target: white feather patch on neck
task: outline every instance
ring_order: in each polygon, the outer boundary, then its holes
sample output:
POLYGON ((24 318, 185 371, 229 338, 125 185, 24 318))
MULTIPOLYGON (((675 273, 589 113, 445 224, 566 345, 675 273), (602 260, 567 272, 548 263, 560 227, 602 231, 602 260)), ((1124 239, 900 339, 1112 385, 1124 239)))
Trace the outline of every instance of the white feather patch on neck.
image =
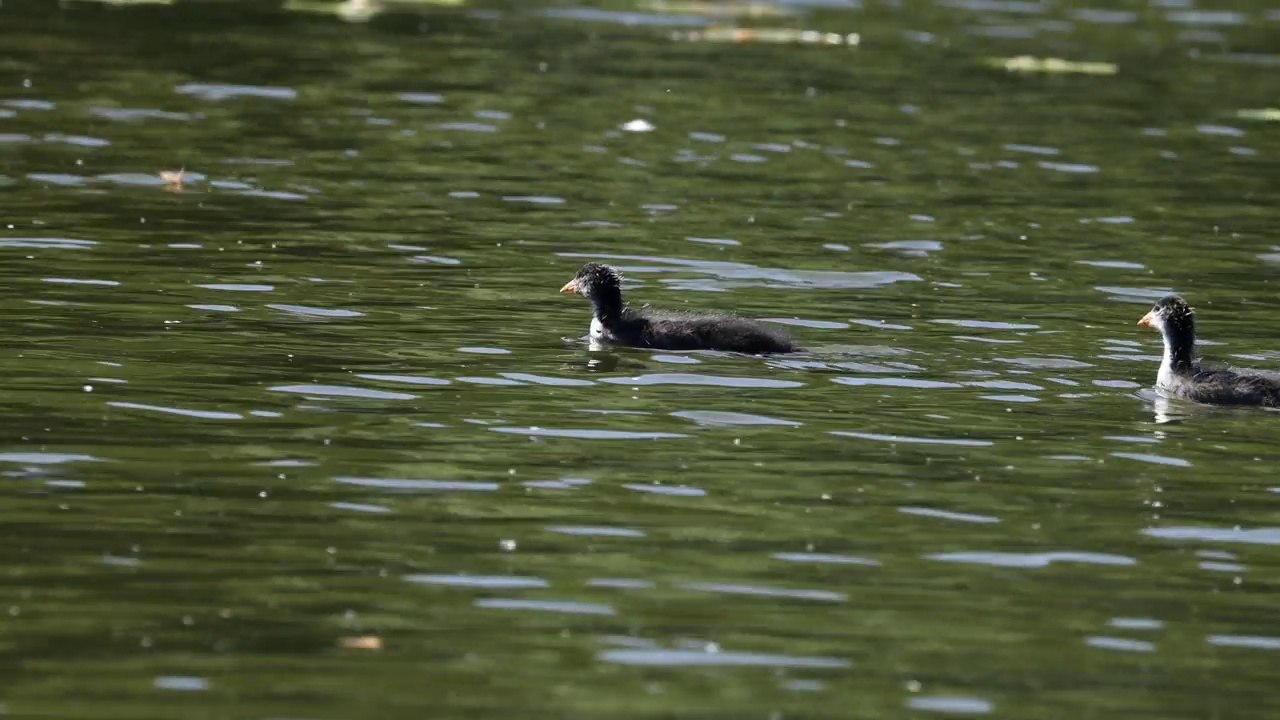
POLYGON ((1172 347, 1167 338, 1164 341, 1163 353, 1157 377, 1157 387, 1168 389, 1173 386, 1174 377, 1173 368, 1173 358, 1172 347))

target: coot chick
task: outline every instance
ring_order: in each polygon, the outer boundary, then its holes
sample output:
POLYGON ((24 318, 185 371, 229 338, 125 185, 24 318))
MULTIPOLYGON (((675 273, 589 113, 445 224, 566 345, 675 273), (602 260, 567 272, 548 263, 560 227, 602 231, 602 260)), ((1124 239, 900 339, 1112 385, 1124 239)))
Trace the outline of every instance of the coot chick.
POLYGON ((1138 321, 1138 325, 1157 329, 1162 333, 1164 346, 1162 359, 1157 378, 1157 387, 1175 397, 1210 404, 1253 405, 1280 407, 1280 374, 1248 369, 1201 368, 1194 358, 1195 342, 1194 312, 1181 297, 1170 295, 1160 300, 1138 321))
POLYGON ((612 266, 596 263, 586 263, 575 277, 560 289, 560 293, 579 293, 592 303, 593 315, 590 327, 590 339, 597 343, 669 350, 716 350, 755 354, 791 352, 796 349, 786 332, 753 320, 733 315, 668 313, 648 309, 634 310, 624 304, 621 291, 621 276, 612 266))

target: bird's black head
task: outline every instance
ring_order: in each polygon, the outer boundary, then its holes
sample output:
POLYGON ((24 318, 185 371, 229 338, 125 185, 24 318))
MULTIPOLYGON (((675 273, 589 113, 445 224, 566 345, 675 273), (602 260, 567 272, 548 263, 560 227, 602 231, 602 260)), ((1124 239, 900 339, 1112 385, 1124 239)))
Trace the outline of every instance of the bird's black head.
POLYGON ((611 266, 592 262, 582 266, 574 278, 560 289, 560 293, 577 293, 595 302, 607 301, 615 299, 620 303, 621 291, 621 276, 617 270, 611 266))
POLYGON ((1138 321, 1138 325, 1157 329, 1167 336, 1176 336, 1182 338, 1193 338, 1195 333, 1194 316, 1194 311, 1182 298, 1176 295, 1169 295, 1156 302, 1150 311, 1138 321))

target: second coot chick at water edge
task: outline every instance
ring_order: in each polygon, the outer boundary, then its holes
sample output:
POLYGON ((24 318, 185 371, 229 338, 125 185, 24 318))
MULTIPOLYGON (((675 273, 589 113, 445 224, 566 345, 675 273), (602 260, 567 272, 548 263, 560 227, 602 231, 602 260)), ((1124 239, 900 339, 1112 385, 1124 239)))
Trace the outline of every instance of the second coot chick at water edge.
POLYGON ((1157 329, 1161 332, 1164 345, 1162 359, 1157 378, 1157 387, 1176 397, 1203 403, 1280 407, 1280 374, 1256 370, 1212 368, 1201 368, 1194 358, 1195 340, 1194 312, 1180 296, 1172 295, 1159 300, 1149 312, 1138 321, 1138 325, 1157 329))
POLYGON ((575 278, 561 287, 560 292, 581 294, 592 303, 593 315, 590 330, 591 341, 600 343, 669 350, 689 350, 704 349, 757 354, 790 352, 796 349, 787 333, 757 321, 732 315, 667 313, 648 309, 634 310, 626 306, 622 299, 620 274, 611 266, 595 263, 588 263, 580 269, 575 278))

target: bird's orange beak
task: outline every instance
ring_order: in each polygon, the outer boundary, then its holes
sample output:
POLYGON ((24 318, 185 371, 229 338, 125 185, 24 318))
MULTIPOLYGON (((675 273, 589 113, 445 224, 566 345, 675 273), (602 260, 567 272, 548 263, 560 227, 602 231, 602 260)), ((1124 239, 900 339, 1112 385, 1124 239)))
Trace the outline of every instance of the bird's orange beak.
POLYGON ((576 279, 570 281, 560 288, 559 293, 569 294, 576 293, 578 289, 576 279))
POLYGON ((1148 311, 1137 323, 1138 326, 1148 327, 1152 327, 1155 317, 1154 311, 1148 311))

